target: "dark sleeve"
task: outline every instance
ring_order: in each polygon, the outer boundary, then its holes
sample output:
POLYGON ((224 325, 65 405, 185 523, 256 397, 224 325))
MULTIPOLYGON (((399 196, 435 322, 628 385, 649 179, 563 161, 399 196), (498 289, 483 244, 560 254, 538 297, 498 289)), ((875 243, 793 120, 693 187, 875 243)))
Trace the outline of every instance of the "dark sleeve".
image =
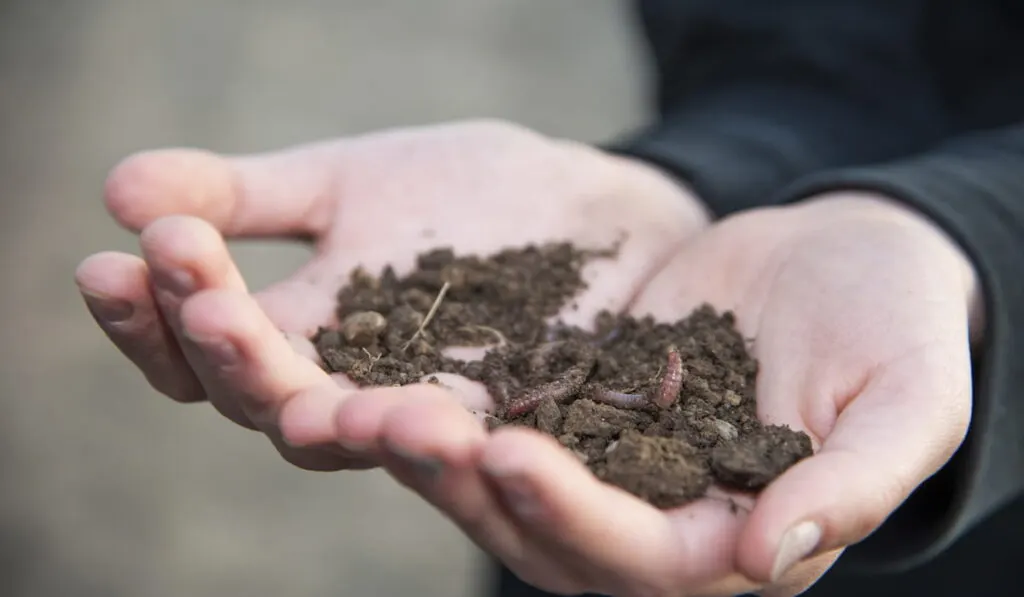
POLYGON ((948 135, 947 118, 914 42, 924 29, 925 0, 778 0, 767 3, 738 0, 642 0, 637 3, 641 24, 653 58, 658 119, 651 127, 610 146, 611 150, 650 161, 685 181, 718 216, 766 203, 767 196, 804 174, 828 168, 886 160, 921 151, 948 135))
POLYGON ((1024 360, 1018 350, 1024 349, 1024 123, 1018 126, 955 139, 922 156, 879 166, 859 167, 812 174, 779 193, 775 203, 797 201, 831 191, 860 190, 878 192, 911 205, 943 227, 966 250, 980 277, 986 299, 986 341, 975 357, 974 411, 967 439, 952 461, 937 475, 927 482, 872 536, 846 553, 851 562, 875 568, 904 568, 932 556, 1008 501, 1024 494, 1024 360))

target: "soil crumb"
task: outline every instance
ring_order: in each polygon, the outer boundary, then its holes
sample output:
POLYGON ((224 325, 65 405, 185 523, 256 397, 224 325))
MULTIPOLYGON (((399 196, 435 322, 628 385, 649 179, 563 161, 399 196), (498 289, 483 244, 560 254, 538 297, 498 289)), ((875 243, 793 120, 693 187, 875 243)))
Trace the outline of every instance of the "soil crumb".
POLYGON ((702 496, 712 484, 754 494, 812 451, 809 436, 784 426, 764 426, 756 417, 755 380, 758 368, 731 314, 706 304, 674 323, 607 312, 599 313, 592 331, 558 323, 555 318, 585 287, 581 269, 590 260, 615 258, 617 250, 587 251, 562 243, 508 249, 490 256, 459 256, 444 247, 420 255, 412 272, 399 277, 390 267, 377 275, 357 269, 338 296, 337 326, 319 329, 313 339, 327 371, 344 373, 361 385, 387 386, 417 383, 435 373, 457 373, 484 384, 499 406, 486 420, 491 430, 507 425, 526 426, 552 436, 584 462, 597 477, 660 508, 678 507, 702 496), (444 349, 459 346, 488 347, 481 361, 463 361, 445 356, 444 349))

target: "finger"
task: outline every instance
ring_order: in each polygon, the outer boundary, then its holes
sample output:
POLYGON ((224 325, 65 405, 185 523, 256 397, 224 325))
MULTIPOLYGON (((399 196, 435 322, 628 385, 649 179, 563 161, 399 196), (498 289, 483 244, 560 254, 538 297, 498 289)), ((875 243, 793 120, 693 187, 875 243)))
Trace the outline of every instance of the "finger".
POLYGON ((205 362, 211 365, 211 381, 238 399, 243 411, 259 426, 275 425, 281 408, 291 399, 311 388, 337 388, 336 392, 315 393, 316 400, 331 403, 324 412, 339 405, 350 391, 338 388, 330 376, 312 362, 297 353, 286 338, 267 318, 251 296, 243 292, 220 289, 199 292, 184 303, 181 312, 182 330, 192 341, 205 362))
MULTIPOLYGON (((358 392, 339 408, 336 418, 337 441, 343 448, 385 462, 392 476, 421 495, 460 525, 471 539, 504 562, 525 579, 543 580, 548 588, 566 587, 565 583, 550 585, 551 578, 560 580, 560 569, 538 544, 523 548, 501 502, 496 499, 488 481, 482 477, 470 455, 476 442, 483 436, 483 426, 447 390, 428 384, 395 388, 376 388, 358 392)), ((567 593, 579 593, 578 585, 573 584, 567 593)))
POLYGON ((918 486, 948 461, 964 437, 969 419, 971 386, 965 338, 962 354, 951 354, 949 350, 926 347, 879 368, 858 396, 854 397, 836 419, 835 426, 817 454, 795 465, 769 486, 760 497, 742 537, 738 563, 751 578, 768 580, 780 578, 787 570, 810 555, 856 543, 875 530, 918 486))
POLYGON ((499 489, 520 527, 539 543, 543 543, 558 551, 568 566, 586 568, 589 578, 600 579, 599 585, 603 590, 630 593, 643 589, 651 594, 661 594, 705 584, 730 572, 735 541, 742 521, 742 514, 733 513, 728 504, 712 500, 702 500, 666 515, 627 493, 600 482, 583 465, 552 438, 521 429, 503 429, 496 432, 481 457, 482 467, 499 489))
POLYGON ((279 425, 284 411, 293 404, 293 418, 308 419, 312 416, 321 416, 327 422, 352 391, 336 386, 332 378, 314 363, 296 352, 289 341, 267 318, 253 298, 244 292, 218 289, 199 292, 185 302, 181 311, 182 329, 195 347, 198 356, 207 364, 206 384, 216 388, 225 401, 237 406, 243 415, 271 439, 284 458, 297 466, 313 470, 334 470, 351 466, 352 454, 340 454, 324 445, 313 446, 308 437, 303 437, 301 424, 296 432, 294 421, 290 428, 296 436, 285 435, 279 425))
POLYGON ((97 322, 114 344, 143 374, 153 388, 177 401, 190 402, 205 400, 205 393, 155 304, 150 290, 147 267, 144 261, 135 256, 110 252, 93 255, 82 262, 76 272, 76 280, 88 308, 97 322))
POLYGON ((337 443, 336 420, 338 407, 356 394, 356 387, 350 384, 340 384, 332 375, 332 384, 319 384, 303 390, 282 405, 277 417, 278 427, 284 441, 292 447, 333 447, 335 452, 349 455, 354 458, 363 456, 361 454, 341 448, 337 443))
POLYGON ((175 306, 194 292, 206 289, 222 288, 242 291, 246 291, 246 285, 229 253, 221 235, 208 223, 198 218, 187 216, 169 216, 155 221, 144 229, 139 237, 143 255, 149 267, 152 281, 158 292, 157 299, 168 298, 167 305, 175 306))
POLYGON ((156 303, 192 369, 203 386, 208 400, 225 417, 240 425, 250 428, 254 426, 240 409, 240 405, 231 396, 233 390, 217 380, 220 364, 207 359, 218 358, 211 350, 199 350, 192 339, 185 334, 182 328, 180 312, 183 304, 196 293, 204 290, 223 289, 246 293, 246 286, 219 234, 206 222, 190 216, 170 216, 156 221, 145 229, 140 236, 140 245, 150 273, 150 278, 156 303))
MULTIPOLYGON (((366 454, 375 454, 380 452, 384 421, 393 410, 402 405, 422 399, 441 396, 446 400, 459 400, 458 395, 447 388, 428 383, 398 387, 384 387, 364 389, 352 392, 334 414, 331 435, 334 442, 353 453, 366 454)), ((308 431, 314 427, 310 422, 305 433, 315 436, 319 439, 325 431, 322 426, 316 424, 315 431, 308 431)), ((476 425, 482 428, 478 420, 476 425)))
POLYGON ((439 388, 427 385, 415 388, 415 394, 392 409, 381 424, 381 439, 389 472, 405 485, 416 491, 455 522, 483 549, 506 560, 522 560, 525 556, 522 540, 511 521, 505 516, 476 467, 476 459, 487 438, 486 432, 479 422, 458 403, 454 396, 439 388))
POLYGON ((330 224, 334 207, 338 159, 341 143, 327 143, 294 148, 283 152, 237 157, 223 156, 208 152, 188 149, 170 149, 144 152, 127 157, 110 172, 105 187, 105 199, 108 208, 119 223, 137 232, 160 218, 171 215, 191 215, 206 220, 227 236, 257 237, 271 235, 321 235, 330 224))
POLYGON ((342 447, 351 452, 359 454, 378 454, 380 450, 381 429, 388 412, 409 398, 409 387, 368 388, 354 393, 338 408, 333 421, 335 441, 342 447))

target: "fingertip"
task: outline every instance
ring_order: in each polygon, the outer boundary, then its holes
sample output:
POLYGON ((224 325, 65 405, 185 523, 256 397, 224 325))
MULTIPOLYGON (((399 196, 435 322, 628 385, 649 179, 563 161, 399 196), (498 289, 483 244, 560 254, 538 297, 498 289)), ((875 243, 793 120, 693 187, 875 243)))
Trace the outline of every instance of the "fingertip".
POLYGON ((75 278, 87 307, 99 325, 122 354, 138 367, 153 388, 176 401, 185 403, 206 400, 205 391, 185 359, 178 344, 165 328, 155 304, 149 287, 148 268, 143 260, 135 256, 113 252, 104 252, 87 257, 76 269, 75 278))
POLYGON ((90 255, 77 266, 74 274, 76 284, 82 292, 95 296, 117 298, 128 300, 140 298, 148 292, 147 281, 147 267, 144 261, 137 256, 110 251, 90 255))
POLYGON ((107 178, 104 187, 105 202, 108 210, 120 224, 132 230, 139 231, 157 219, 172 214, 187 214, 218 222, 224 220, 230 212, 235 184, 231 171, 223 158, 211 152, 189 149, 162 149, 136 153, 124 159, 113 168, 107 178))
POLYGON ((224 239, 216 229, 204 220, 190 216, 176 215, 160 218, 145 228, 140 235, 140 246, 150 272, 150 280, 159 292, 157 298, 179 300, 203 289, 224 288, 247 292, 247 286, 236 266, 224 239))
POLYGON ((143 253, 148 259, 155 258, 180 262, 196 261, 206 257, 209 253, 226 247, 222 236, 210 223, 200 218, 189 215, 169 215, 155 219, 142 230, 140 236, 140 243, 143 253))

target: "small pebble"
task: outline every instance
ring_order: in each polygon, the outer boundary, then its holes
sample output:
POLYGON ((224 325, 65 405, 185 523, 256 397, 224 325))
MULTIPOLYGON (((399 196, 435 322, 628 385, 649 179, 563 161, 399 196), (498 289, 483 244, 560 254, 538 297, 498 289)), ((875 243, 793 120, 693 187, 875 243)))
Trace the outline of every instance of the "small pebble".
POLYGON ((341 324, 340 328, 342 334, 350 345, 360 347, 366 347, 374 344, 387 327, 387 319, 379 313, 374 311, 360 311, 348 315, 341 324))
POLYGON ((742 402, 742 397, 736 392, 732 390, 726 390, 724 393, 723 398, 726 403, 734 407, 739 406, 742 402))
POLYGON ((739 434, 737 428, 729 422, 719 419, 714 419, 713 423, 721 438, 726 441, 732 441, 738 438, 739 434))

